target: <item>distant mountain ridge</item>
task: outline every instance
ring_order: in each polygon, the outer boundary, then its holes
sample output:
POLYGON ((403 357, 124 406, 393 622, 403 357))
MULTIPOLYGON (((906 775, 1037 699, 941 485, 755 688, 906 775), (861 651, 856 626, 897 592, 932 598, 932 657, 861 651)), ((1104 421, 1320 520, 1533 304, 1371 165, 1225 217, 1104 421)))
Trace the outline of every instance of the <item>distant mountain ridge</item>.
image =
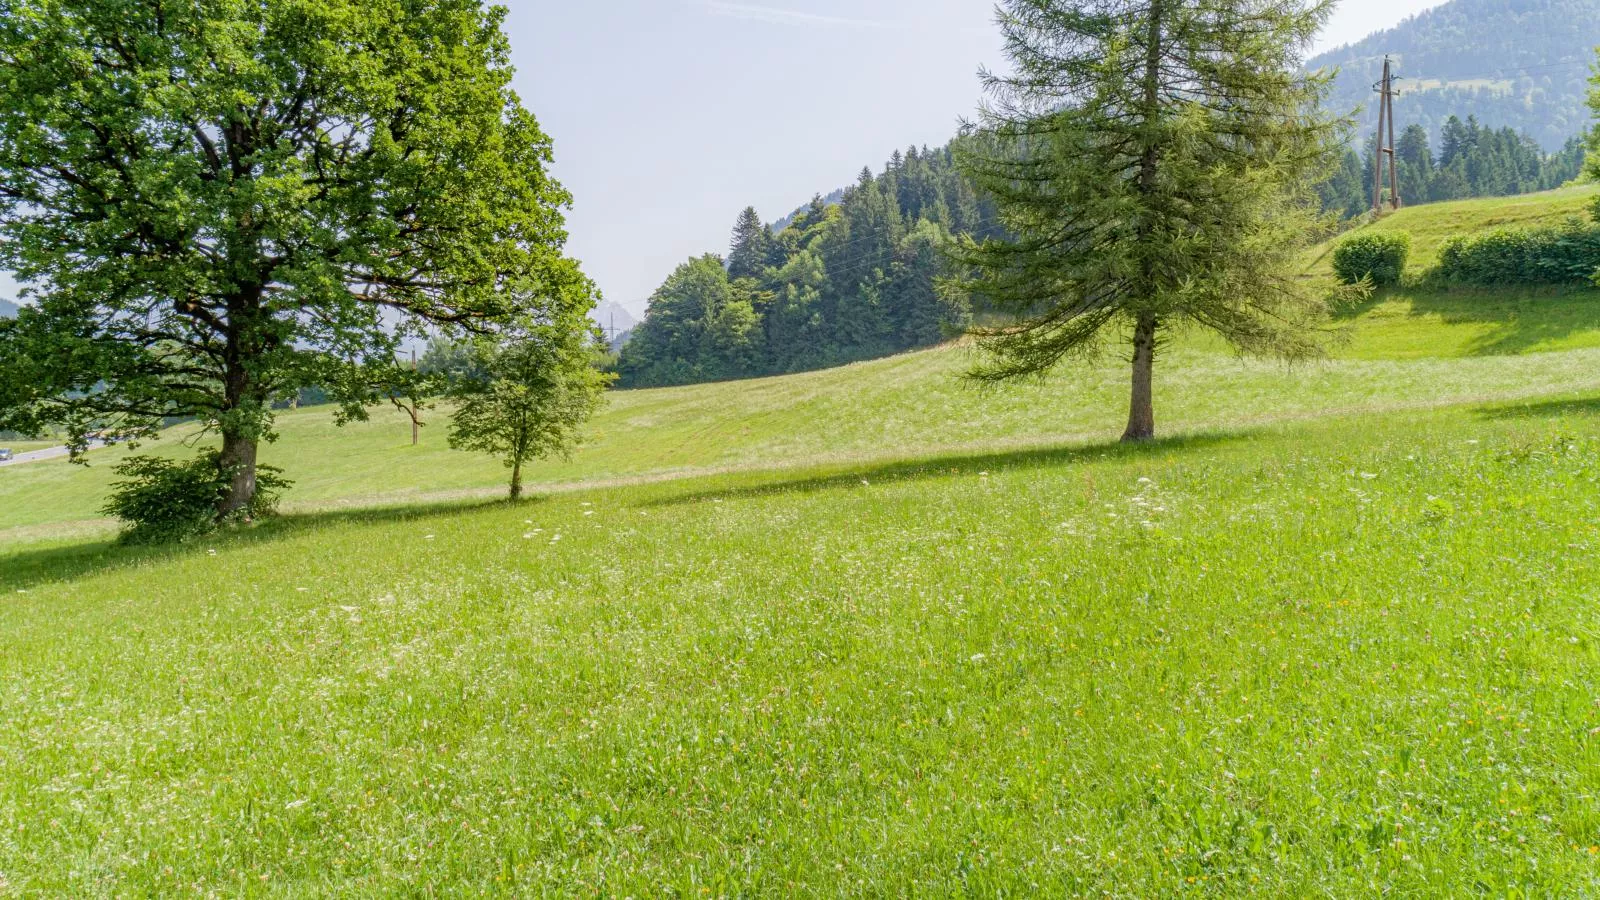
POLYGON ((1364 141, 1376 124, 1374 84, 1380 79, 1385 54, 1394 58, 1400 78, 1396 107, 1399 130, 1412 123, 1423 125, 1437 141, 1447 117, 1475 115, 1483 123, 1525 132, 1548 152, 1557 150, 1569 138, 1584 132, 1592 123, 1585 99, 1600 37, 1600 0, 1451 0, 1388 29, 1308 60, 1307 69, 1339 69, 1328 105, 1340 113, 1363 107, 1357 126, 1364 141))
POLYGON ((4 299, 0 299, 0 318, 13 318, 17 315, 19 308, 15 303, 4 299))

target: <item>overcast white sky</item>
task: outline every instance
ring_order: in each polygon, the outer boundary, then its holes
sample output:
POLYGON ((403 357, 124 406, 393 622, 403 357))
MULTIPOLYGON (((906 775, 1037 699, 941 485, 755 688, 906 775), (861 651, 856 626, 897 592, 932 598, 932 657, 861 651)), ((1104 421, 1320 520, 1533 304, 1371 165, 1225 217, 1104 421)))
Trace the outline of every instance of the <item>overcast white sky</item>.
MULTIPOLYGON (((771 222, 820 192, 846 185, 865 164, 879 170, 892 150, 912 144, 942 145, 981 99, 976 74, 981 65, 1001 65, 990 0, 501 0, 507 4, 518 91, 555 141, 557 175, 576 197, 570 216, 571 249, 609 298, 641 315, 649 295, 678 262, 703 252, 723 250, 737 212, 752 204, 771 222)), ((1356 40, 1433 5, 1439 0, 1344 0, 1321 45, 1326 48, 1356 40)), ((15 286, 0 276, 0 296, 15 296, 15 286)))

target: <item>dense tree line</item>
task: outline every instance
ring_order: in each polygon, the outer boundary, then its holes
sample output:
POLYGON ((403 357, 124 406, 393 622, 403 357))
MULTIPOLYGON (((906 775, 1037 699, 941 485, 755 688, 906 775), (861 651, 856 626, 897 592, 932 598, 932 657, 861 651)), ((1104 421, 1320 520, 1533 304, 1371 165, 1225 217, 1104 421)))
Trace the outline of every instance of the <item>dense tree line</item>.
MULTIPOLYGON (((1585 157, 1585 141, 1579 137, 1570 137, 1560 151, 1547 155, 1533 139, 1508 127, 1496 129, 1481 125, 1475 117, 1450 116, 1445 122, 1437 154, 1434 150, 1427 129, 1417 123, 1407 127, 1396 143, 1402 204, 1407 205, 1491 196, 1507 196, 1555 188, 1581 175, 1585 157)), ((1345 152, 1339 169, 1319 188, 1324 207, 1347 216, 1357 216, 1373 207, 1376 142, 1368 140, 1361 156, 1353 148, 1345 152)))
POLYGON ((776 228, 767 226, 752 207, 738 217, 727 257, 711 254, 685 261, 651 297, 646 317, 620 355, 616 366, 623 386, 659 386, 807 370, 872 358, 936 343, 971 317, 965 300, 937 289, 944 263, 940 247, 950 235, 983 234, 993 230, 994 213, 953 166, 954 147, 913 149, 895 153, 881 175, 868 169, 831 204, 819 196, 776 228))

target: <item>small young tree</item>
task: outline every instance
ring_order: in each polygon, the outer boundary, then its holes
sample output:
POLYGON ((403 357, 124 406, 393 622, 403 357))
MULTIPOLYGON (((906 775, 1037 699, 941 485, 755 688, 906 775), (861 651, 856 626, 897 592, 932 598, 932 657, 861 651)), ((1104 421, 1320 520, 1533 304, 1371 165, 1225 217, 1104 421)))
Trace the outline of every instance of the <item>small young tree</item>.
POLYGON ((1184 322, 1215 330, 1241 350, 1296 358, 1318 351, 1315 327, 1326 313, 1326 300, 1298 278, 1299 253, 1321 218, 1312 189, 1334 161, 1339 124, 1316 110, 1326 78, 1300 73, 1301 56, 1332 9, 1332 0, 1210 0, 1003 0, 998 17, 1015 74, 984 76, 991 101, 983 108, 983 128, 960 151, 963 168, 994 199, 1011 237, 957 245, 953 256, 976 274, 969 285, 976 298, 1012 321, 976 331, 990 359, 973 374, 991 380, 1043 373, 1068 355, 1096 347, 1113 328, 1132 332, 1132 392, 1126 441, 1153 438, 1152 368, 1164 336, 1184 322))
POLYGON ((601 372, 594 363, 601 344, 597 336, 580 328, 542 325, 520 329, 501 339, 479 337, 440 349, 429 356, 447 378, 447 396, 457 404, 451 423, 449 439, 452 448, 499 456, 511 471, 510 498, 517 501, 523 495, 522 470, 526 462, 556 454, 567 456, 579 441, 579 428, 598 408, 612 376, 601 372))

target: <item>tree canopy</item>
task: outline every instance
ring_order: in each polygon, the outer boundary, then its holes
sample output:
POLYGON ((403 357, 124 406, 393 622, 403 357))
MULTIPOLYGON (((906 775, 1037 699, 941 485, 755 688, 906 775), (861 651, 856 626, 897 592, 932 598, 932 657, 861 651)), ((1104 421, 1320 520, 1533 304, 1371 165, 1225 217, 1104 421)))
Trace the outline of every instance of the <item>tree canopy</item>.
POLYGON ((752 207, 739 214, 728 258, 701 256, 680 265, 651 299, 646 317, 622 352, 617 367, 624 386, 656 386, 807 370, 890 354, 935 343, 967 323, 971 313, 963 299, 938 290, 936 282, 946 269, 940 248, 949 235, 983 233, 994 230, 994 211, 954 167, 952 149, 911 148, 895 154, 881 174, 864 168, 856 184, 838 193, 833 204, 821 197, 773 226, 765 225, 752 207))
POLYGON ((325 389, 350 417, 402 386, 408 374, 394 360, 401 339, 432 329, 486 330, 521 317, 575 330, 593 301, 593 287, 563 253, 566 192, 548 174, 552 143, 513 92, 502 10, 470 0, 214 0, 171 4, 129 0, 5 0, 0 31, 0 262, 31 287, 34 305, 0 327, 0 426, 30 432, 59 423, 82 449, 89 432, 106 428, 128 437, 150 436, 168 417, 198 417, 222 432, 219 463, 233 478, 222 512, 243 507, 254 493, 256 442, 271 437, 271 401, 312 385, 325 389))

